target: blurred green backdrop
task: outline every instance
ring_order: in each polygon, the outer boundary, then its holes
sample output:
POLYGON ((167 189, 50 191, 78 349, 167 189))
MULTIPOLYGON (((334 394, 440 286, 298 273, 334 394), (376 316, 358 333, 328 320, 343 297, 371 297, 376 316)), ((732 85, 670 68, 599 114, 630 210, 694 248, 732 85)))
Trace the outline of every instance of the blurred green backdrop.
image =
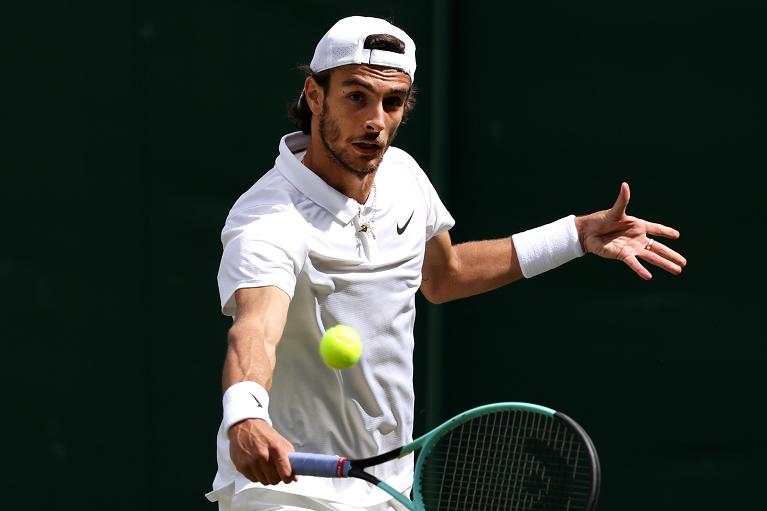
POLYGON ((219 232, 231 204, 273 163, 280 135, 292 130, 284 109, 300 90, 302 75, 296 68, 309 60, 315 43, 337 18, 353 14, 385 16, 408 31, 418 44, 419 105, 397 141, 427 169, 456 220, 454 241, 503 236, 564 216, 610 207, 623 179, 633 185, 630 213, 677 227, 684 237, 671 245, 689 258, 689 267, 679 279, 656 271, 654 281, 644 283, 619 263, 588 256, 558 270, 492 293, 434 308, 421 303, 417 328, 418 430, 470 406, 497 400, 532 401, 561 409, 581 422, 595 439, 605 469, 601 510, 763 509, 759 487, 763 474, 760 406, 765 388, 763 332, 765 136, 765 4, 757 2, 570 2, 559 0, 531 3, 385 1, 362 7, 339 1, 48 1, 3 6, 0 35, 3 51, 0 157, 3 243, 0 257, 5 413, 4 509, 216 509, 203 498, 215 472, 214 438, 220 416, 220 377, 228 319, 220 315, 215 277, 220 253, 219 232), (480 350, 465 352, 460 344, 467 339, 480 350))

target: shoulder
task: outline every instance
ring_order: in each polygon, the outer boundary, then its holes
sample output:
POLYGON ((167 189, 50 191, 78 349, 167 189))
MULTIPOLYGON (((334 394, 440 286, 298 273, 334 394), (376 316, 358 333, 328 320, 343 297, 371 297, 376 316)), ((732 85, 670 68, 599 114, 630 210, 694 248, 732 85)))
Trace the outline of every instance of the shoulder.
POLYGON ((417 170, 422 172, 421 168, 415 159, 407 152, 397 147, 391 146, 387 151, 384 160, 388 165, 404 166, 413 170, 417 170))
POLYGON ((244 230, 273 231, 276 236, 280 231, 294 232, 298 229, 303 229, 304 220, 297 210, 296 205, 305 199, 277 170, 272 169, 256 182, 251 188, 241 195, 232 207, 227 218, 222 235, 223 239, 227 237, 227 233, 240 232, 244 230))
POLYGON ((238 198, 232 207, 230 213, 234 213, 267 205, 281 205, 288 206, 295 203, 299 198, 297 191, 292 185, 276 168, 273 168, 260 178, 245 192, 238 198))
POLYGON ((431 196, 433 188, 429 178, 425 172, 414 158, 410 154, 403 150, 395 147, 390 147, 387 151, 385 161, 389 170, 387 172, 389 177, 397 181, 401 186, 409 181, 420 189, 426 199, 431 196))
POLYGON ((415 159, 408 152, 396 147, 390 147, 387 151, 383 163, 383 165, 386 170, 383 174, 388 178, 396 181, 401 185, 405 183, 409 180, 415 181, 419 187, 423 187, 424 181, 428 182, 428 178, 424 171, 415 159))

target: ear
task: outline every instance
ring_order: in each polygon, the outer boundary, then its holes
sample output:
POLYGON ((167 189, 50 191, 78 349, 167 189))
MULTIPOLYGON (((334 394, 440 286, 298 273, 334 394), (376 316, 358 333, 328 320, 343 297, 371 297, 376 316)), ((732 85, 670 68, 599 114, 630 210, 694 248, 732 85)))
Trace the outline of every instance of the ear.
POLYGON ((321 113, 324 99, 324 91, 320 85, 311 76, 306 78, 304 86, 304 92, 307 103, 314 115, 321 113))

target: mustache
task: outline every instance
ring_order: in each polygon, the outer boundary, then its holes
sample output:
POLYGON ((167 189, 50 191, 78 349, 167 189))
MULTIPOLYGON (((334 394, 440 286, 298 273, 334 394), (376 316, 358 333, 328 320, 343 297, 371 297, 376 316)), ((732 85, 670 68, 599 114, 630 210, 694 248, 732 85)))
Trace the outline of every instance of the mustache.
POLYGON ((350 140, 353 143, 361 142, 368 143, 372 143, 378 145, 382 147, 386 145, 386 141, 378 136, 382 135, 379 131, 378 133, 366 133, 362 135, 355 137, 350 140))

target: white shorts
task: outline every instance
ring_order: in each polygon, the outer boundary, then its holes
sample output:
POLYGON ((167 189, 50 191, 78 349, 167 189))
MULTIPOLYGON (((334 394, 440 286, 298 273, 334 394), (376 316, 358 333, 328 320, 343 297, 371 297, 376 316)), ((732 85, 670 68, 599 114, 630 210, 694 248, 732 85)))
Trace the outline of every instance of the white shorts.
POLYGON ((313 499, 309 497, 279 492, 269 492, 270 498, 266 498, 263 492, 258 492, 257 502, 248 498, 248 490, 235 495, 235 503, 229 498, 221 496, 218 501, 219 511, 408 511, 406 507, 393 499, 370 507, 356 507, 323 500, 313 499))

